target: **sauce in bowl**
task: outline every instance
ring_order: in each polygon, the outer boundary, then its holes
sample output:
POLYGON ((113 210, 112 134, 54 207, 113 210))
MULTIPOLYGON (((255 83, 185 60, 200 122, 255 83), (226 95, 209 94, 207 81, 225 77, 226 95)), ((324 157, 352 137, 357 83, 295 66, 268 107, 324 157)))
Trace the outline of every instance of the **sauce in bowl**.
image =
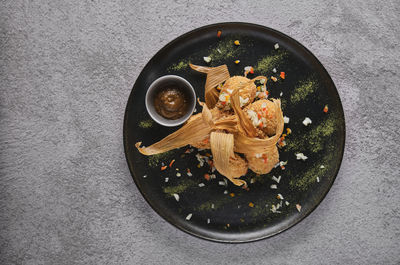
POLYGON ((151 118, 159 124, 164 126, 171 127, 180 125, 186 122, 191 117, 196 105, 196 96, 195 91, 191 84, 185 79, 176 75, 165 75, 158 78, 150 84, 147 90, 145 98, 145 103, 147 111, 151 118))
POLYGON ((182 117, 187 113, 189 104, 188 96, 184 92, 184 90, 176 86, 168 86, 161 89, 156 94, 154 98, 154 107, 158 114, 167 119, 174 120, 178 119, 182 117))

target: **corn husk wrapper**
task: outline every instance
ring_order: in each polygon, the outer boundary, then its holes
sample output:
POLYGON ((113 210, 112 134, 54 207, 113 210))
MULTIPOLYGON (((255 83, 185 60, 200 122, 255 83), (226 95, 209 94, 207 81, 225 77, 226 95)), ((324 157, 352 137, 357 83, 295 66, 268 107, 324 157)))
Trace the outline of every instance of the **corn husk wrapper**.
MULTIPOLYGON (((276 113, 278 120, 276 132, 274 136, 261 139, 254 137, 249 137, 242 133, 235 134, 235 152, 247 154, 264 153, 268 152, 276 148, 276 144, 283 131, 284 126, 283 115, 280 105, 280 99, 273 99, 274 105, 275 103, 276 113)), ((240 108, 239 112, 244 112, 240 108)))
POLYGON ((228 70, 227 65, 223 65, 216 67, 207 67, 190 64, 189 65, 192 69, 207 74, 205 88, 205 101, 207 105, 210 109, 214 108, 214 107, 218 100, 219 93, 216 87, 231 77, 228 70))
POLYGON ((246 185, 246 181, 239 179, 239 178, 247 173, 248 167, 247 162, 241 157, 234 153, 234 138, 233 134, 230 134, 218 132, 211 132, 210 141, 211 147, 211 151, 213 156, 213 160, 215 168, 223 175, 228 178, 231 182, 238 186, 246 185))
POLYGON ((148 147, 140 147, 141 142, 136 143, 135 145, 139 151, 141 153, 145 155, 152 155, 161 153, 169 151, 173 149, 179 148, 189 144, 194 144, 202 141, 208 138, 212 128, 208 123, 204 122, 203 116, 211 115, 213 117, 218 118, 220 115, 218 110, 210 110, 203 108, 203 112, 192 116, 184 126, 179 129, 175 132, 167 136, 160 141, 148 147), (211 112, 207 115, 203 114, 204 110, 205 111, 211 112))

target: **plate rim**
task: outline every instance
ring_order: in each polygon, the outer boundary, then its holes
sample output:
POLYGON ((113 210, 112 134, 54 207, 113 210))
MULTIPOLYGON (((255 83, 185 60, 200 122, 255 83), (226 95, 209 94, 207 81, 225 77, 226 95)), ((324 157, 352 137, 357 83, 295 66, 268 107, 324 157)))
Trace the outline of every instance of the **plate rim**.
POLYGON ((171 225, 186 233, 199 238, 219 243, 228 243, 232 244, 247 243, 253 242, 273 237, 297 225, 315 211, 315 210, 322 202, 326 197, 333 185, 340 170, 343 160, 346 141, 346 124, 343 105, 339 92, 334 82, 326 69, 319 59, 307 48, 297 40, 279 31, 263 25, 252 23, 239 21, 235 22, 229 21, 231 22, 222 22, 204 25, 186 32, 171 40, 155 53, 141 70, 132 88, 126 103, 123 126, 123 141, 125 158, 132 178, 140 193, 145 200, 150 206, 161 218, 165 220, 171 225), (210 28, 222 27, 228 25, 235 25, 251 27, 260 29, 264 31, 269 31, 288 39, 294 42, 298 47, 302 49, 308 54, 313 57, 320 66, 322 71, 333 85, 336 91, 340 105, 341 110, 340 112, 343 123, 343 139, 341 144, 340 159, 336 171, 332 177, 332 182, 315 205, 313 205, 309 211, 299 219, 288 225, 272 233, 241 240, 235 240, 223 239, 199 234, 181 225, 162 213, 152 205, 142 190, 140 183, 135 179, 137 178, 133 170, 133 166, 128 159, 127 126, 127 120, 129 104, 134 93, 136 83, 142 76, 144 71, 153 61, 160 54, 180 40, 195 32, 210 28))

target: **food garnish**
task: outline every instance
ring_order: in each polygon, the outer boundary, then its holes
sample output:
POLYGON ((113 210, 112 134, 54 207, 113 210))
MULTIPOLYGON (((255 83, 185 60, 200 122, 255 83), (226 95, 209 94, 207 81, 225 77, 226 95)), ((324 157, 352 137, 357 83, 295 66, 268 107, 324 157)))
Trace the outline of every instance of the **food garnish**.
MULTIPOLYGON (((140 147, 141 142, 135 143, 140 153, 147 155, 159 154, 173 149, 182 147, 188 144, 201 149, 211 149, 209 156, 196 154, 199 163, 198 167, 202 167, 207 162, 211 170, 215 169, 237 186, 247 187, 247 182, 239 178, 246 174, 249 169, 258 174, 265 174, 271 171, 275 164, 279 163, 279 155, 277 145, 283 131, 284 120, 279 99, 258 99, 256 92, 266 93, 266 76, 258 76, 252 79, 241 76, 230 76, 226 65, 215 67, 206 67, 189 64, 192 69, 207 74, 205 89, 205 102, 198 102, 203 109, 201 113, 192 115, 185 125, 160 141, 148 147, 140 147), (260 84, 260 91, 258 91, 256 83, 260 84), (255 156, 261 153, 261 157, 255 156), (220 85, 220 90, 216 89, 220 85)), ((245 72, 254 73, 253 67, 249 66, 245 68, 245 72)), ((167 166, 163 166, 160 170, 165 170, 167 166)))
POLYGON ((311 119, 307 117, 303 120, 302 124, 303 123, 306 127, 307 126, 312 123, 311 119))

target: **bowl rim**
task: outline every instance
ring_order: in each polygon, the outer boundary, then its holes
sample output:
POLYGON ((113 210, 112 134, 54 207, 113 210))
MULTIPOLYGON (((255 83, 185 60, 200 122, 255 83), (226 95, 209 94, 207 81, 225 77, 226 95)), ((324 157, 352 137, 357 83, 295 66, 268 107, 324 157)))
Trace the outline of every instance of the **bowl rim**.
POLYGON ((184 78, 180 76, 176 75, 163 75, 154 80, 150 85, 147 90, 145 97, 145 103, 146 109, 151 118, 157 123, 164 126, 170 127, 174 127, 182 124, 186 122, 192 115, 195 109, 196 105, 196 93, 191 83, 184 78), (149 104, 152 104, 150 98, 151 94, 155 89, 159 88, 160 84, 170 81, 176 80, 183 83, 185 87, 185 89, 188 93, 191 100, 190 105, 186 114, 179 119, 171 120, 165 118, 160 115, 154 110, 152 110, 149 104))

